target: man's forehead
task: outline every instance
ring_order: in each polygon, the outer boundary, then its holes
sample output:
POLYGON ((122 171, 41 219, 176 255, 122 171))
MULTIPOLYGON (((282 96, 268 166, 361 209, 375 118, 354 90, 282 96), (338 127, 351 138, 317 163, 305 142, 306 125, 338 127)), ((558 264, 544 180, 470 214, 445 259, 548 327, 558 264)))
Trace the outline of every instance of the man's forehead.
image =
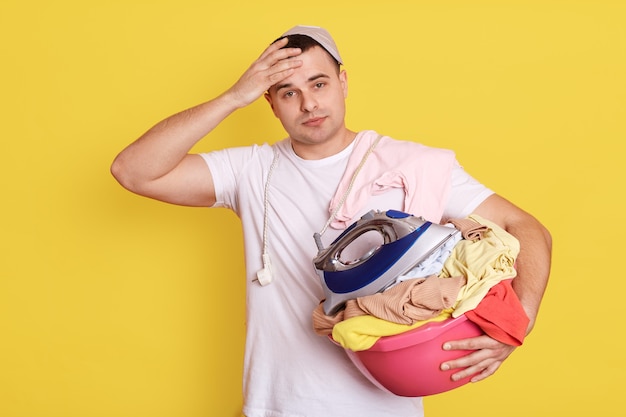
POLYGON ((287 58, 288 59, 301 59, 303 63, 302 67, 295 68, 294 74, 270 87, 267 91, 276 91, 281 88, 296 87, 300 84, 307 84, 318 79, 326 78, 329 79, 337 74, 336 64, 324 49, 318 46, 316 46, 307 50, 301 54, 295 57, 287 58))

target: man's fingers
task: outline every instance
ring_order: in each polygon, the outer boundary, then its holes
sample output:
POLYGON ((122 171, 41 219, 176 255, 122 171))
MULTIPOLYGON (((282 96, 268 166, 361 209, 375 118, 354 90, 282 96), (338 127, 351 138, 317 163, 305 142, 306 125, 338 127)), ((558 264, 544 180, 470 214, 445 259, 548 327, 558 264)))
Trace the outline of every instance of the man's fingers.
POLYGON ((262 64, 268 68, 274 65, 278 62, 286 59, 294 57, 302 53, 301 48, 283 48, 287 43, 287 39, 285 38, 269 46, 261 55, 256 62, 262 64))
POLYGON ((251 103, 259 97, 273 85, 288 77, 293 74, 294 70, 302 65, 302 61, 297 59, 291 59, 301 54, 301 50, 297 48, 276 49, 281 46, 274 44, 269 47, 260 58, 256 60, 231 88, 232 95, 235 97, 239 107, 245 106, 251 103))
POLYGON ((503 362, 495 358, 490 350, 484 349, 454 360, 442 363, 441 370, 460 369, 459 372, 452 374, 451 379, 456 381, 470 377, 472 377, 471 381, 476 382, 486 378, 494 374, 501 364, 503 362))
POLYGON ((491 356, 491 352, 485 349, 476 350, 466 355, 456 359, 447 361, 441 364, 441 369, 446 370, 471 367, 477 365, 491 356))
POLYGON ((445 342, 442 349, 446 350, 475 350, 489 348, 496 348, 502 345, 501 343, 497 341, 486 335, 481 336, 480 336, 459 340, 445 342))
POLYGON ((275 64, 266 71, 267 77, 270 84, 269 86, 273 85, 282 80, 286 78, 292 74, 294 70, 302 65, 302 60, 293 60, 289 59, 280 61, 275 64))
POLYGON ((252 77, 261 77, 255 82, 261 82, 263 85, 269 83, 266 88, 286 78, 292 74, 294 69, 302 65, 302 61, 294 58, 301 54, 301 50, 297 48, 274 49, 275 45, 271 45, 268 49, 265 54, 254 63, 250 70, 252 77))
MULTIPOLYGON (((502 361, 495 361, 484 369, 484 370, 471 378, 471 382, 478 382, 494 374, 499 368, 502 363, 502 361)), ((454 379, 454 374, 453 377, 454 379)))
POLYGON ((478 337, 455 341, 446 342, 443 346, 444 350, 467 350, 472 352, 466 355, 456 359, 441 363, 441 370, 445 370, 459 369, 450 377, 455 381, 470 377, 472 382, 477 382, 486 378, 494 374, 506 358, 514 351, 515 347, 501 343, 487 336, 480 336, 478 337))
POLYGON ((273 43, 266 48, 261 54, 257 60, 261 60, 273 52, 279 50, 285 46, 288 42, 288 38, 286 37, 282 39, 273 43))

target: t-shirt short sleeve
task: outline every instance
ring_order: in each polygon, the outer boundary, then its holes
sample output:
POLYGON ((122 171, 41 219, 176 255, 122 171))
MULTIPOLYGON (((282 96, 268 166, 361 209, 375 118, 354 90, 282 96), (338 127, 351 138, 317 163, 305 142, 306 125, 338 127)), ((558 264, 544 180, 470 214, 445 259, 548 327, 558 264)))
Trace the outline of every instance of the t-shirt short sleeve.
POLYGON ((443 217, 444 219, 459 218, 464 218, 471 214, 485 199, 495 193, 478 181, 469 174, 457 163, 453 168, 451 176, 451 189, 448 202, 445 208, 443 217))
POLYGON ((212 207, 222 207, 231 209, 238 213, 238 183, 242 174, 250 165, 253 161, 258 160, 259 154, 264 152, 259 151, 264 148, 257 145, 229 148, 200 154, 207 164, 212 176, 215 189, 216 202, 212 207))

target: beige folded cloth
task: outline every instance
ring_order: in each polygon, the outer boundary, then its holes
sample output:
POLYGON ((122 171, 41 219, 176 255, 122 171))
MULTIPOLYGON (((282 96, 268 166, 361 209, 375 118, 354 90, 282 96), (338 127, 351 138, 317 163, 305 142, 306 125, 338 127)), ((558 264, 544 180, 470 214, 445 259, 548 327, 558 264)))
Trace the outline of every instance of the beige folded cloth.
POLYGON ((482 239, 484 233, 486 233, 489 229, 488 227, 468 218, 463 219, 451 219, 449 223, 453 224, 457 229, 461 231, 462 237, 467 240, 478 240, 482 239))
POLYGON ((326 316, 321 302, 313 313, 313 327, 317 334, 324 335, 330 334, 334 325, 349 318, 364 315, 371 315, 395 323, 411 325, 418 321, 431 319, 436 317, 445 309, 452 307, 456 301, 460 288, 467 282, 464 276, 445 278, 441 278, 434 275, 426 278, 419 278, 407 280, 399 283, 384 292, 362 297, 347 301, 345 309, 340 311, 335 316, 326 316))

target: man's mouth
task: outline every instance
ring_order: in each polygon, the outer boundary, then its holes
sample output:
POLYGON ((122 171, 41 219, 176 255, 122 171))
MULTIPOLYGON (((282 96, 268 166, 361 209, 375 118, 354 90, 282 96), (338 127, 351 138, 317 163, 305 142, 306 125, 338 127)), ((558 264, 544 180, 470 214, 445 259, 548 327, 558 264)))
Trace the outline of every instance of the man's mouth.
POLYGON ((312 127, 318 126, 322 124, 326 118, 324 117, 315 117, 309 119, 302 123, 304 124, 304 125, 312 127))

